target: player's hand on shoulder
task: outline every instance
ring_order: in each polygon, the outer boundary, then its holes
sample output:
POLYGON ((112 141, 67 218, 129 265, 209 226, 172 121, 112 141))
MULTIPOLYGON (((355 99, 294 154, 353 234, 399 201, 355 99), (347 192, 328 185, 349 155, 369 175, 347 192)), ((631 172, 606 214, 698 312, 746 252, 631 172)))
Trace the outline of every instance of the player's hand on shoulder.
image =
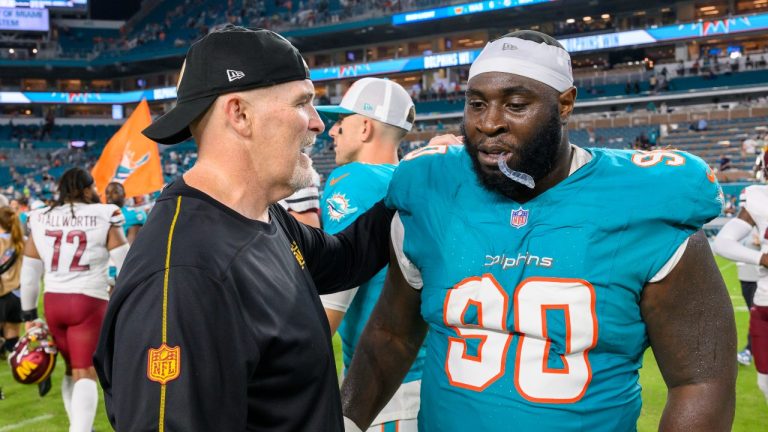
POLYGON ((428 142, 427 146, 436 146, 459 145, 464 145, 464 137, 451 134, 445 134, 443 135, 438 135, 434 137, 428 142))

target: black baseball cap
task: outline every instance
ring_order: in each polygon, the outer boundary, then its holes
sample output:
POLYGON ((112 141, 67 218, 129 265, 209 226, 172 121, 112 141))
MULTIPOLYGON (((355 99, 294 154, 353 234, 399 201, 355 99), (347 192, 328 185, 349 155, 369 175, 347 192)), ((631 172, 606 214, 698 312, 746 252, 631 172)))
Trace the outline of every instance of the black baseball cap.
POLYGON ((218 96, 228 93, 270 86, 293 81, 309 79, 309 69, 297 49, 288 41, 277 33, 264 29, 249 29, 232 25, 228 25, 207 35, 190 47, 183 65, 177 87, 177 105, 142 131, 145 136, 157 142, 165 144, 175 144, 192 137, 188 126, 209 108, 218 96))

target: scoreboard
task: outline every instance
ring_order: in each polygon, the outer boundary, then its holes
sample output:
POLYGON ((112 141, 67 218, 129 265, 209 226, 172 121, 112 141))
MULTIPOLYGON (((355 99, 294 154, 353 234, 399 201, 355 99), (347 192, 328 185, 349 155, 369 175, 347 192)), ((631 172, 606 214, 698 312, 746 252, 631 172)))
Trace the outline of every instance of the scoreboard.
POLYGON ((72 9, 85 11, 88 7, 88 0, 0 0, 0 7, 7 8, 39 8, 62 9, 72 9))

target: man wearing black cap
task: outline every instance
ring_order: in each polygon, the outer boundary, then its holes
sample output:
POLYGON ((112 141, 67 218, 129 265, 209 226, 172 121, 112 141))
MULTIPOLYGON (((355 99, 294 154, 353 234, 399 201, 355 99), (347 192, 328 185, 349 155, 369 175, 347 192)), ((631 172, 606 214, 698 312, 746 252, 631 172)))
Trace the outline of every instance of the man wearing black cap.
POLYGON ((270 31, 229 27, 204 37, 190 48, 180 77, 177 106, 144 130, 146 136, 169 145, 194 137, 200 150, 196 165, 164 191, 130 251, 109 305, 95 359, 111 423, 116 430, 223 431, 250 430, 291 431, 341 431, 342 423, 338 387, 328 325, 318 295, 350 288, 372 277, 387 261, 388 224, 392 214, 379 204, 347 230, 333 237, 299 223, 275 203, 311 182, 309 158, 300 150, 311 145, 324 126, 312 104, 314 91, 305 62, 289 41, 270 31))

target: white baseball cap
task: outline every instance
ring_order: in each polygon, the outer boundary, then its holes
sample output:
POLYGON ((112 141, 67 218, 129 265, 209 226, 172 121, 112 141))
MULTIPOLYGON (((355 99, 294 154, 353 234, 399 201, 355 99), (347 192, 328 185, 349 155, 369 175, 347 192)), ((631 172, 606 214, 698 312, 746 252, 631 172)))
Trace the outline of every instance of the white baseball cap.
MULTIPOLYGON (((562 92, 573 86, 573 80, 570 55, 566 50, 560 47, 532 41, 515 37, 504 36, 487 44, 473 63, 469 72, 468 81, 479 74, 489 72, 501 72, 515 74, 536 80, 562 92)), ((528 33, 537 33, 532 31, 528 33)))
POLYGON ((342 99, 339 105, 324 105, 316 106, 317 111, 333 121, 341 115, 359 114, 370 118, 408 131, 412 128, 415 117, 415 109, 414 104, 409 94, 401 85, 389 80, 377 78, 364 78, 355 82, 349 89, 342 99))

